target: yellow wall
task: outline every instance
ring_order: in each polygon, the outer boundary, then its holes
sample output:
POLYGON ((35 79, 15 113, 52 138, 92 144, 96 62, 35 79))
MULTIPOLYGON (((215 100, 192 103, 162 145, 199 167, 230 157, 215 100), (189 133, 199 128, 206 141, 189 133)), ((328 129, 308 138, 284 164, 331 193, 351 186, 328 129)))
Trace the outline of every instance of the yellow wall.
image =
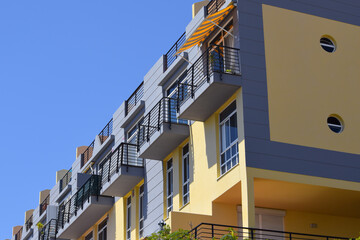
MULTIPOLYGON (((220 108, 204 122, 195 122, 190 128, 190 139, 185 141, 164 160, 164 173, 166 171, 166 161, 173 158, 174 184, 173 211, 179 211, 192 214, 209 215, 213 215, 213 207, 212 202, 233 186, 240 182, 240 166, 238 165, 222 176, 220 177, 219 165, 220 160, 219 143, 219 113, 225 109, 230 103, 236 100, 237 104, 238 124, 240 145, 239 152, 241 157, 244 152, 243 135, 242 102, 241 90, 239 90, 220 108), (189 142, 190 152, 190 201, 188 205, 183 206, 182 201, 182 164, 181 160, 182 154, 182 147, 189 142)), ((164 191, 164 200, 166 203, 166 191, 164 191)), ((166 215, 166 206, 164 206, 164 211, 166 215)), ((166 183, 164 183, 164 189, 166 189, 166 183)), ((167 176, 164 174, 164 179, 167 176)))
POLYGON ((313 234, 333 236, 342 237, 355 237, 360 236, 360 218, 354 218, 335 216, 321 214, 317 214, 305 212, 287 211, 284 221, 285 231, 313 234), (314 223, 317 224, 317 228, 311 228, 310 225, 314 223))
POLYGON ((360 118, 358 93, 360 88, 359 78, 360 74, 359 62, 360 50, 360 27, 310 15, 270 6, 263 4, 263 18, 269 106, 270 138, 275 141, 305 146, 345 152, 360 154, 359 144, 360 140, 360 118), (344 121, 344 131, 339 134, 332 132, 327 125, 327 117, 332 114, 338 114, 344 121), (336 51, 332 53, 325 52, 320 45, 320 38, 327 34, 335 40, 337 47, 336 51))

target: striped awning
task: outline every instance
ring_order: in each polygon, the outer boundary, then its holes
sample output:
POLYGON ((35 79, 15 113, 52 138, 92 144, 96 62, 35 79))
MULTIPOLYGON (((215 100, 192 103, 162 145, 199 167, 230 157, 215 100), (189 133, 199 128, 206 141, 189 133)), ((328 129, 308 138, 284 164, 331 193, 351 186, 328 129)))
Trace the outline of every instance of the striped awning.
POLYGON ((176 53, 176 55, 177 55, 186 50, 196 45, 200 45, 210 34, 216 27, 229 13, 234 7, 234 6, 235 5, 231 4, 230 5, 222 10, 210 15, 206 17, 200 25, 191 36, 187 39, 183 45, 176 53))

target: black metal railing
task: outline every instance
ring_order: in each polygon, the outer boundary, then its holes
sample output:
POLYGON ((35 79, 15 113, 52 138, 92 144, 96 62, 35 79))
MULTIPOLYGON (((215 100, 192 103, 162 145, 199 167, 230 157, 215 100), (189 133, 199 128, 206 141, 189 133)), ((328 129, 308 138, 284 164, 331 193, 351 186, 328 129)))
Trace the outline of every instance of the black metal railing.
POLYGON ((26 220, 25 225, 26 232, 29 231, 33 224, 33 215, 32 215, 26 220))
POLYGON ((23 228, 22 226, 14 236, 14 239, 17 240, 21 240, 23 228))
POLYGON ((113 119, 111 119, 98 135, 100 139, 100 143, 103 144, 107 138, 111 136, 113 128, 113 119))
POLYGON ((143 81, 132 94, 125 102, 125 116, 129 115, 128 114, 136 105, 142 98, 144 93, 144 86, 143 81))
POLYGON ((44 201, 40 204, 39 209, 40 216, 44 213, 47 208, 48 204, 49 206, 50 194, 43 200, 44 201))
MULTIPOLYGON (((113 119, 111 119, 98 135, 100 139, 100 143, 103 144, 106 139, 111 136, 113 128, 113 119)), ((95 139, 88 147, 81 156, 81 167, 83 167, 91 158, 92 157, 95 143, 95 139)))
POLYGON ((168 51, 164 56, 164 71, 163 69, 164 73, 171 65, 176 59, 177 57, 176 53, 180 48, 182 46, 186 39, 186 32, 184 32, 171 48, 168 51))
POLYGON ((110 181, 111 177, 116 173, 118 173, 121 166, 144 167, 144 162, 142 158, 138 158, 137 148, 136 144, 125 143, 121 143, 112 153, 107 156, 105 160, 101 163, 99 171, 99 175, 101 175, 101 181, 102 185, 110 181))
POLYGON ((222 6, 226 1, 224 0, 211 0, 208 4, 206 8, 207 10, 207 15, 210 15, 217 12, 222 6))
POLYGON ((58 229, 63 228, 65 223, 68 223, 73 216, 77 214, 78 210, 83 208, 84 203, 89 200, 91 196, 99 196, 100 192, 101 183, 100 178, 102 176, 96 175, 92 175, 84 184, 66 203, 59 206, 58 216, 57 221, 57 225, 58 229))
POLYGON ((199 87, 203 85, 205 82, 209 82, 210 78, 213 74, 215 72, 223 74, 229 74, 240 75, 240 66, 239 49, 228 47, 215 45, 211 45, 194 63, 187 71, 186 77, 183 81, 178 83, 177 92, 177 103, 178 109, 189 97, 193 98, 195 93, 199 87))
POLYGON ((149 141, 151 136, 156 132, 160 130, 161 126, 165 123, 168 123, 170 128, 172 124, 188 124, 187 120, 177 119, 177 106, 178 100, 173 98, 165 97, 160 100, 144 118, 142 123, 139 127, 137 135, 137 141, 140 148, 145 142, 149 141))
POLYGON ((52 238, 56 238, 57 230, 57 221, 56 219, 52 219, 40 230, 39 231, 39 240, 48 240, 52 238))
POLYGON ((196 239, 219 239, 226 235, 233 235, 237 239, 262 240, 325 240, 332 240, 347 239, 349 238, 340 237, 328 236, 308 234, 300 233, 288 232, 272 230, 240 227, 216 224, 205 223, 201 223, 190 231, 190 235, 196 239))
POLYGON ((61 180, 60 178, 59 187, 59 192, 62 192, 64 188, 68 185, 72 177, 72 169, 70 169, 62 178, 61 180))

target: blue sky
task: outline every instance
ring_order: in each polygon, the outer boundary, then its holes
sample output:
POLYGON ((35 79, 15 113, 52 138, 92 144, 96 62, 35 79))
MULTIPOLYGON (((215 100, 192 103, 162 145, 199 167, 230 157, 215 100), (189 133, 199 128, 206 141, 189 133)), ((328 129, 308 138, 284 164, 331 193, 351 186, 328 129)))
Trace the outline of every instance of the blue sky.
POLYGON ((24 224, 24 211, 38 207, 39 191, 52 188, 55 183, 55 171, 62 169, 69 169, 75 158, 75 147, 82 145, 89 145, 99 131, 105 126, 121 103, 131 95, 151 67, 171 46, 180 36, 191 19, 191 7, 193 0, 124 1, 118 0, 63 0, 59 1, 39 0, 2 0, 0 6, 0 143, 2 171, 0 175, 1 192, 0 205, 1 214, 0 223, 0 239, 11 238, 12 226, 24 224))

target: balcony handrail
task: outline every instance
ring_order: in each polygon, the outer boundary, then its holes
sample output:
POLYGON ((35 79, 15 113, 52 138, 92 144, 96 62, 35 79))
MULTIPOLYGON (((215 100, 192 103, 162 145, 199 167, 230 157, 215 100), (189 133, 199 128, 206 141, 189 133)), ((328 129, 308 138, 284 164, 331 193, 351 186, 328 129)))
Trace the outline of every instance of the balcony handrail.
POLYGON ((184 32, 174 44, 168 51, 164 56, 164 72, 167 70, 176 59, 177 57, 176 53, 184 43, 186 39, 186 32, 184 32))
POLYGON ((111 177, 116 173, 118 173, 121 166, 134 167, 144 167, 144 161, 142 158, 138 158, 137 145, 129 143, 122 142, 112 153, 108 155, 104 161, 100 164, 99 175, 101 175, 101 181, 102 185, 110 181, 111 177))
POLYGON ((141 83, 131 95, 125 102, 125 116, 129 115, 128 114, 136 105, 142 98, 144 93, 144 82, 141 82, 141 83))
POLYGON ((14 236, 15 236, 15 240, 20 240, 22 235, 23 227, 20 227, 20 228, 14 236))
POLYGON ((51 219, 48 223, 44 225, 44 227, 40 230, 39 237, 40 240, 48 240, 52 238, 56 238, 57 230, 57 219, 51 219))
POLYGON ((218 239, 232 231, 235 235, 237 237, 245 239, 257 240, 270 239, 283 239, 294 240, 298 239, 307 240, 322 240, 335 240, 340 239, 347 240, 350 238, 330 236, 301 233, 283 231, 264 229, 243 227, 218 224, 206 223, 201 223, 188 232, 189 234, 197 239, 218 239))
POLYGON ((98 135, 100 139, 100 143, 103 144, 108 137, 112 134, 113 124, 113 119, 111 119, 107 124, 101 131, 98 135))
POLYGON ((210 15, 217 12, 222 6, 226 1, 227 0, 212 0, 207 4, 206 8, 207 12, 207 15, 210 15))
POLYGON ((49 206, 50 194, 47 195, 47 196, 40 205, 39 207, 39 211, 40 215, 41 216, 47 208, 48 204, 49 206))
POLYGON ((59 184, 60 191, 58 192, 62 192, 63 189, 68 185, 71 180, 72 176, 72 168, 70 168, 64 176, 60 179, 59 184))
POLYGON ((211 76, 215 73, 225 74, 240 75, 241 73, 240 56, 240 50, 236 48, 216 45, 212 45, 205 50, 199 58, 195 61, 191 67, 187 69, 186 76, 183 81, 178 83, 177 90, 177 100, 178 112, 181 105, 189 98, 194 98, 195 93, 205 82, 209 82, 211 76))
POLYGON ((163 97, 145 116, 143 122, 138 126, 137 139, 137 143, 140 148, 144 143, 149 141, 150 138, 155 132, 160 130, 161 126, 165 123, 169 124, 169 128, 173 124, 184 124, 188 125, 188 122, 185 120, 177 118, 177 103, 178 103, 177 99, 168 97, 163 97))
POLYGON ((26 232, 30 230, 29 229, 32 227, 33 223, 33 214, 26 220, 25 224, 26 230, 26 232))
MULTIPOLYGON (((107 138, 111 136, 113 129, 113 119, 111 119, 101 131, 98 135, 100 139, 100 143, 103 144, 107 138)), ((94 139, 83 153, 82 152, 81 159, 81 167, 83 167, 90 159, 92 157, 95 143, 95 141, 94 139)))
POLYGON ((97 196, 97 198, 100 194, 100 190, 101 184, 100 177, 102 176, 96 175, 91 175, 90 177, 80 188, 65 204, 59 206, 57 222, 57 228, 63 228, 65 224, 65 223, 69 223, 72 217, 77 215, 78 210, 83 208, 84 203, 89 200, 91 196, 97 196))

